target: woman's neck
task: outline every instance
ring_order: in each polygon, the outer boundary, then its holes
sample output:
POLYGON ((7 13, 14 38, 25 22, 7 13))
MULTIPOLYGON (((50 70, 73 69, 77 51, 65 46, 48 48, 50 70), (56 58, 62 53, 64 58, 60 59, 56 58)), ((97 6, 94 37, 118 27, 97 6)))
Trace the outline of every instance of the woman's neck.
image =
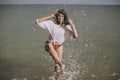
POLYGON ((64 24, 60 23, 62 24, 57 24, 61 27, 65 25, 64 24))

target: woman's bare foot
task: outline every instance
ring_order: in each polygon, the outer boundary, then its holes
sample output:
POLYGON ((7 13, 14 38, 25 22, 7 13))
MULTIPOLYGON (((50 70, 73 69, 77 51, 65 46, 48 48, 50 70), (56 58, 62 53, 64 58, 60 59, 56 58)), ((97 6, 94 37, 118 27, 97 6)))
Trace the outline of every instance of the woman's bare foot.
POLYGON ((58 72, 62 72, 61 71, 59 64, 56 64, 55 67, 55 72, 60 73, 58 72))
POLYGON ((62 70, 64 70, 65 69, 65 65, 63 63, 62 65, 62 70))
POLYGON ((59 73, 60 72, 64 70, 65 69, 65 65, 63 63, 61 67, 59 64, 55 64, 55 72, 59 73))

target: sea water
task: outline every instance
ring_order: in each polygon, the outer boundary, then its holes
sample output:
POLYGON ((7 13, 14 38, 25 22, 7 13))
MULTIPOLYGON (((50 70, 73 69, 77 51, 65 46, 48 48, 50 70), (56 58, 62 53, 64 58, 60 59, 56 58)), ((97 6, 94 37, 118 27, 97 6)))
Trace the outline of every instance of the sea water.
POLYGON ((56 6, 51 5, 47 5, 43 6, 44 5, 36 6, 24 6, 20 5, 18 6, 0 6, 0 80, 120 80, 120 25, 120 6, 87 6, 81 5, 72 6, 74 5, 68 6, 64 5, 62 6, 54 5, 56 6), (46 30, 41 29, 38 25, 35 24, 35 20, 42 17, 55 13, 58 9, 62 9, 61 8, 65 9, 68 15, 73 21, 75 25, 78 32, 79 38, 76 40, 68 38, 65 43, 64 46, 63 62, 66 66, 65 70, 60 74, 55 74, 54 69, 54 62, 52 58, 44 49, 44 44, 49 34, 46 30))

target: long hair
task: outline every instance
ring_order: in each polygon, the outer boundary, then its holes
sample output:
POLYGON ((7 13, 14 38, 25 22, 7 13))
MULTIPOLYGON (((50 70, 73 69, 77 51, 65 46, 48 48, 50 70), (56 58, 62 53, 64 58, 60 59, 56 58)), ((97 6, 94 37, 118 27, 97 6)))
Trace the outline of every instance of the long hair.
POLYGON ((65 26, 69 24, 68 19, 67 13, 66 13, 64 9, 60 9, 60 11, 59 9, 55 15, 56 18, 55 19, 57 24, 61 24, 60 23, 58 19, 58 15, 60 14, 63 14, 64 15, 64 19, 62 25, 64 24, 65 26))

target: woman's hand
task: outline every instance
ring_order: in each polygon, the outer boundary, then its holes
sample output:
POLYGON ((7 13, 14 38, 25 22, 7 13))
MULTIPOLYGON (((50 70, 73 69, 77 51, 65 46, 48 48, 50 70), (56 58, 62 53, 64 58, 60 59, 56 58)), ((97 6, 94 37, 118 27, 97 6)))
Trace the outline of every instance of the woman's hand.
POLYGON ((35 22, 36 25, 38 23, 38 19, 36 19, 35 22))
POLYGON ((72 19, 68 18, 68 21, 70 25, 74 25, 72 19))
POLYGON ((56 16, 53 14, 51 14, 51 17, 54 18, 56 16))

